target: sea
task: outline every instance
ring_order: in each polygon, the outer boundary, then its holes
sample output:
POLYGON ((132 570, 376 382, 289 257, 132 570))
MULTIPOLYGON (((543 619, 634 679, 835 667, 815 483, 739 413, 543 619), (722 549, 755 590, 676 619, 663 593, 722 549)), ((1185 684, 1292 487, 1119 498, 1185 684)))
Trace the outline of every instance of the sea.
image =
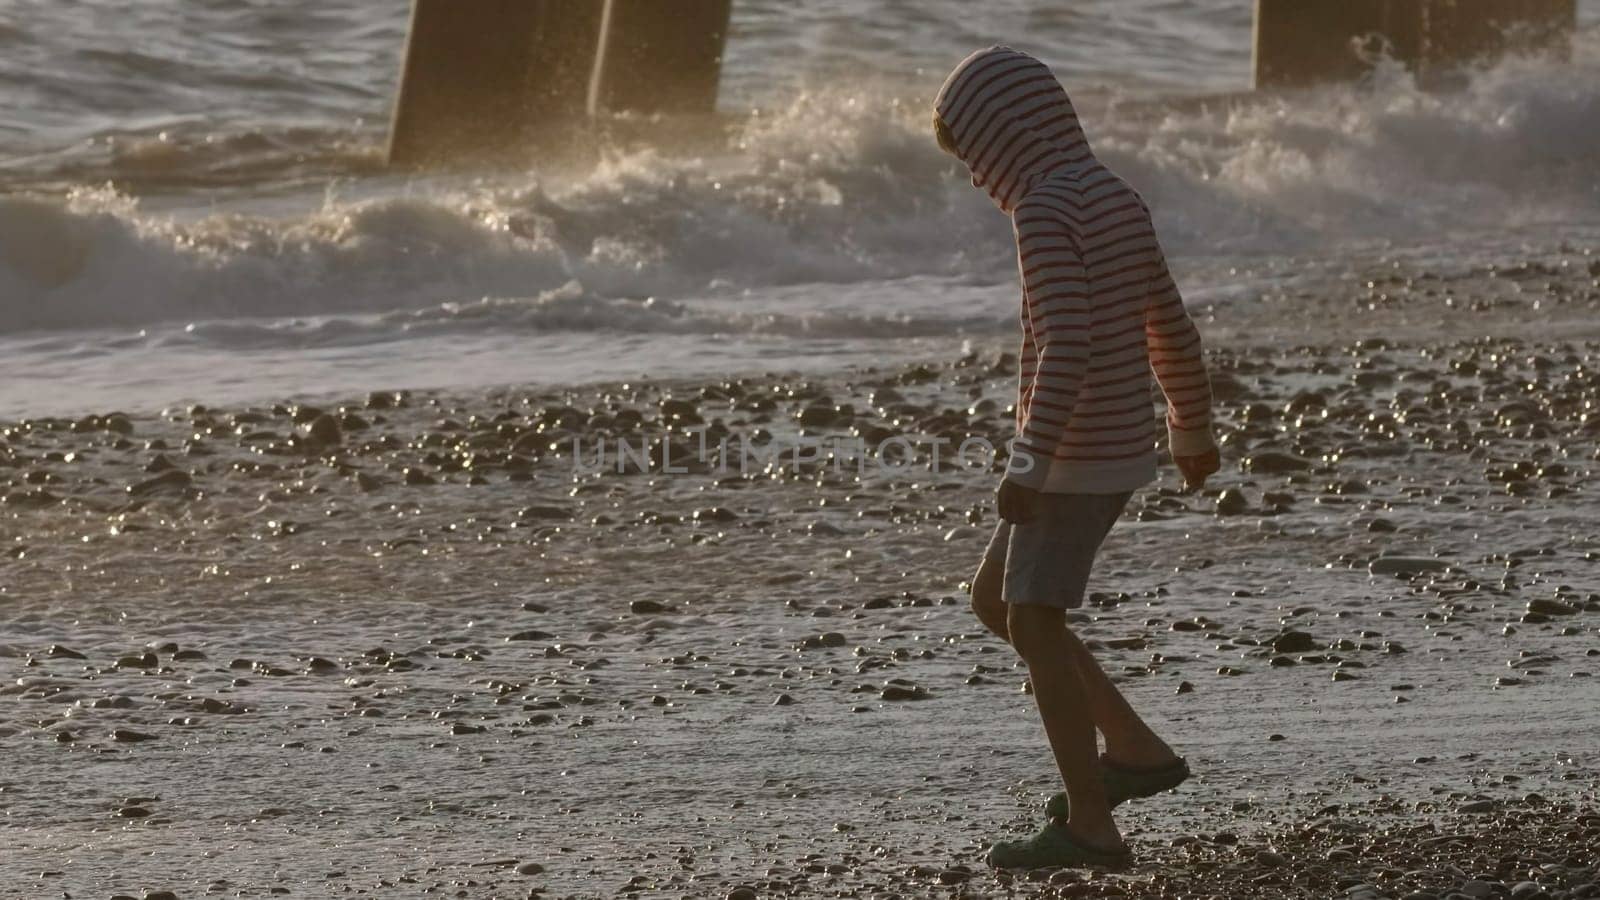
POLYGON ((1149 200, 1191 307, 1207 307, 1344 277, 1379 257, 1404 256, 1445 272, 1506 263, 1546 250, 1593 245, 1600 228, 1600 0, 1583 0, 1571 62, 1516 57, 1472 72, 1456 89, 1424 92, 1400 66, 1383 63, 1364 84, 1242 98, 1250 85, 1252 4, 1246 0, 985 0, 739 0, 734 9, 718 109, 730 122, 728 139, 682 153, 641 145, 600 149, 592 165, 540 164, 435 174, 386 171, 381 162, 408 27, 408 3, 370 0, 8 0, 0 4, 0 419, 348 394, 378 389, 548 385, 730 373, 826 371, 956 353, 1013 339, 1018 298, 1009 224, 931 141, 928 106, 949 68, 974 48, 1007 42, 1043 57, 1076 97, 1097 152, 1149 200))

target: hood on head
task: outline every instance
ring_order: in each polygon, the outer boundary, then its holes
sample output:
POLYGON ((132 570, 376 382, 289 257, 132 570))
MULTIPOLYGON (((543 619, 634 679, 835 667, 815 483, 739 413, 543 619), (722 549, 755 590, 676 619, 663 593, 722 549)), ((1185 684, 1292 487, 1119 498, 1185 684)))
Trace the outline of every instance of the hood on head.
POLYGON ((971 171, 973 184, 985 190, 1001 209, 1010 213, 1016 201, 1042 177, 1062 168, 1092 160, 1093 156, 1069 97, 1048 67, 1037 58, 1009 47, 995 46, 971 54, 953 69, 935 100, 935 109, 955 140, 956 154, 971 171))

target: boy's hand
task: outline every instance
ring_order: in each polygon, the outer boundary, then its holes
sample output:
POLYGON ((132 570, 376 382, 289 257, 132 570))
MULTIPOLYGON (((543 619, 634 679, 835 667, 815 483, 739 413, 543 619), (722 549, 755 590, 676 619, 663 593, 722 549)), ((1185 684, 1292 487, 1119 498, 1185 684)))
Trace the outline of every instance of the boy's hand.
POLYGON ((1014 525, 1030 523, 1034 518, 1036 499, 1039 492, 1033 489, 1022 486, 1008 480, 1002 480, 997 493, 998 513, 1003 520, 1014 525))
POLYGON ((1208 477, 1220 470, 1220 453, 1216 448, 1205 453, 1193 456, 1174 456, 1174 461, 1184 478, 1187 487, 1193 490, 1198 490, 1203 488, 1208 477))

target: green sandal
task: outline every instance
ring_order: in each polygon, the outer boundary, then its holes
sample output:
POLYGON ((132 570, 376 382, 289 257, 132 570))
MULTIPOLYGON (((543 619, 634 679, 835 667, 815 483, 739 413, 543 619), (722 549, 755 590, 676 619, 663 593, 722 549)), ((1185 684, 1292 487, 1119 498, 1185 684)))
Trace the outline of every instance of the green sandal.
POLYGON ((1033 869, 1053 867, 1071 867, 1094 866, 1120 867, 1132 860, 1131 850, 1113 852, 1090 846, 1074 838, 1065 827, 1051 822, 1032 838, 1026 840, 997 842, 991 849, 987 860, 991 866, 1003 869, 1033 869))
MULTIPOLYGON (((1191 776, 1185 759, 1181 757, 1171 764, 1153 769, 1137 769, 1110 762, 1103 754, 1100 759, 1102 781, 1110 807, 1114 808, 1127 800, 1149 797, 1176 788, 1191 776)), ((1052 819, 1068 819, 1070 811, 1068 795, 1064 792, 1058 792, 1046 803, 1046 815, 1052 819)))

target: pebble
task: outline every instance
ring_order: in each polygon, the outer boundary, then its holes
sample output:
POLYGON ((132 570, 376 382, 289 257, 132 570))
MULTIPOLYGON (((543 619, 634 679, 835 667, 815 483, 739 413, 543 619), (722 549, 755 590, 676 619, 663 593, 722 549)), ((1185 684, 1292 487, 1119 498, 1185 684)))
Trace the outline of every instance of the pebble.
POLYGON ((330 414, 322 413, 304 426, 306 434, 312 446, 321 449, 332 447, 343 443, 344 437, 339 420, 330 414))
POLYGON ((148 669, 159 666, 159 661, 155 654, 146 651, 146 653, 134 656, 125 656, 118 659, 114 665, 120 669, 148 669))
POLYGON ((192 486, 193 478, 187 471, 174 469, 160 474, 131 485, 126 489, 128 493, 135 496, 144 496, 166 491, 180 491, 192 486))
POLYGON ((1298 653, 1310 651, 1316 649, 1319 645, 1315 638, 1306 632, 1296 631, 1286 631, 1274 638, 1271 645, 1274 651, 1281 653, 1298 653))
POLYGON ((1436 559, 1396 556, 1380 556, 1369 563, 1369 572, 1373 575, 1411 575, 1446 571, 1451 565, 1445 561, 1436 559))
POLYGON ((1216 502, 1216 513, 1221 516, 1231 516, 1246 513, 1250 508, 1250 504, 1244 493, 1236 488, 1227 488, 1219 495, 1216 502))
POLYGON ((1570 616, 1578 614, 1581 610, 1576 606, 1548 598, 1533 598, 1528 601, 1527 606, 1528 612, 1547 616, 1570 616))
POLYGON ((907 701, 927 699, 930 695, 925 688, 901 679, 895 679, 886 683, 880 693, 881 700, 890 701, 907 701))
POLYGON ((569 520, 574 518, 574 511, 569 507, 550 505, 530 505, 519 510, 518 518, 524 520, 569 520))
POLYGON ((697 406, 693 403, 682 399, 668 398, 662 400, 658 407, 662 419, 673 423, 686 425, 703 423, 697 406))

